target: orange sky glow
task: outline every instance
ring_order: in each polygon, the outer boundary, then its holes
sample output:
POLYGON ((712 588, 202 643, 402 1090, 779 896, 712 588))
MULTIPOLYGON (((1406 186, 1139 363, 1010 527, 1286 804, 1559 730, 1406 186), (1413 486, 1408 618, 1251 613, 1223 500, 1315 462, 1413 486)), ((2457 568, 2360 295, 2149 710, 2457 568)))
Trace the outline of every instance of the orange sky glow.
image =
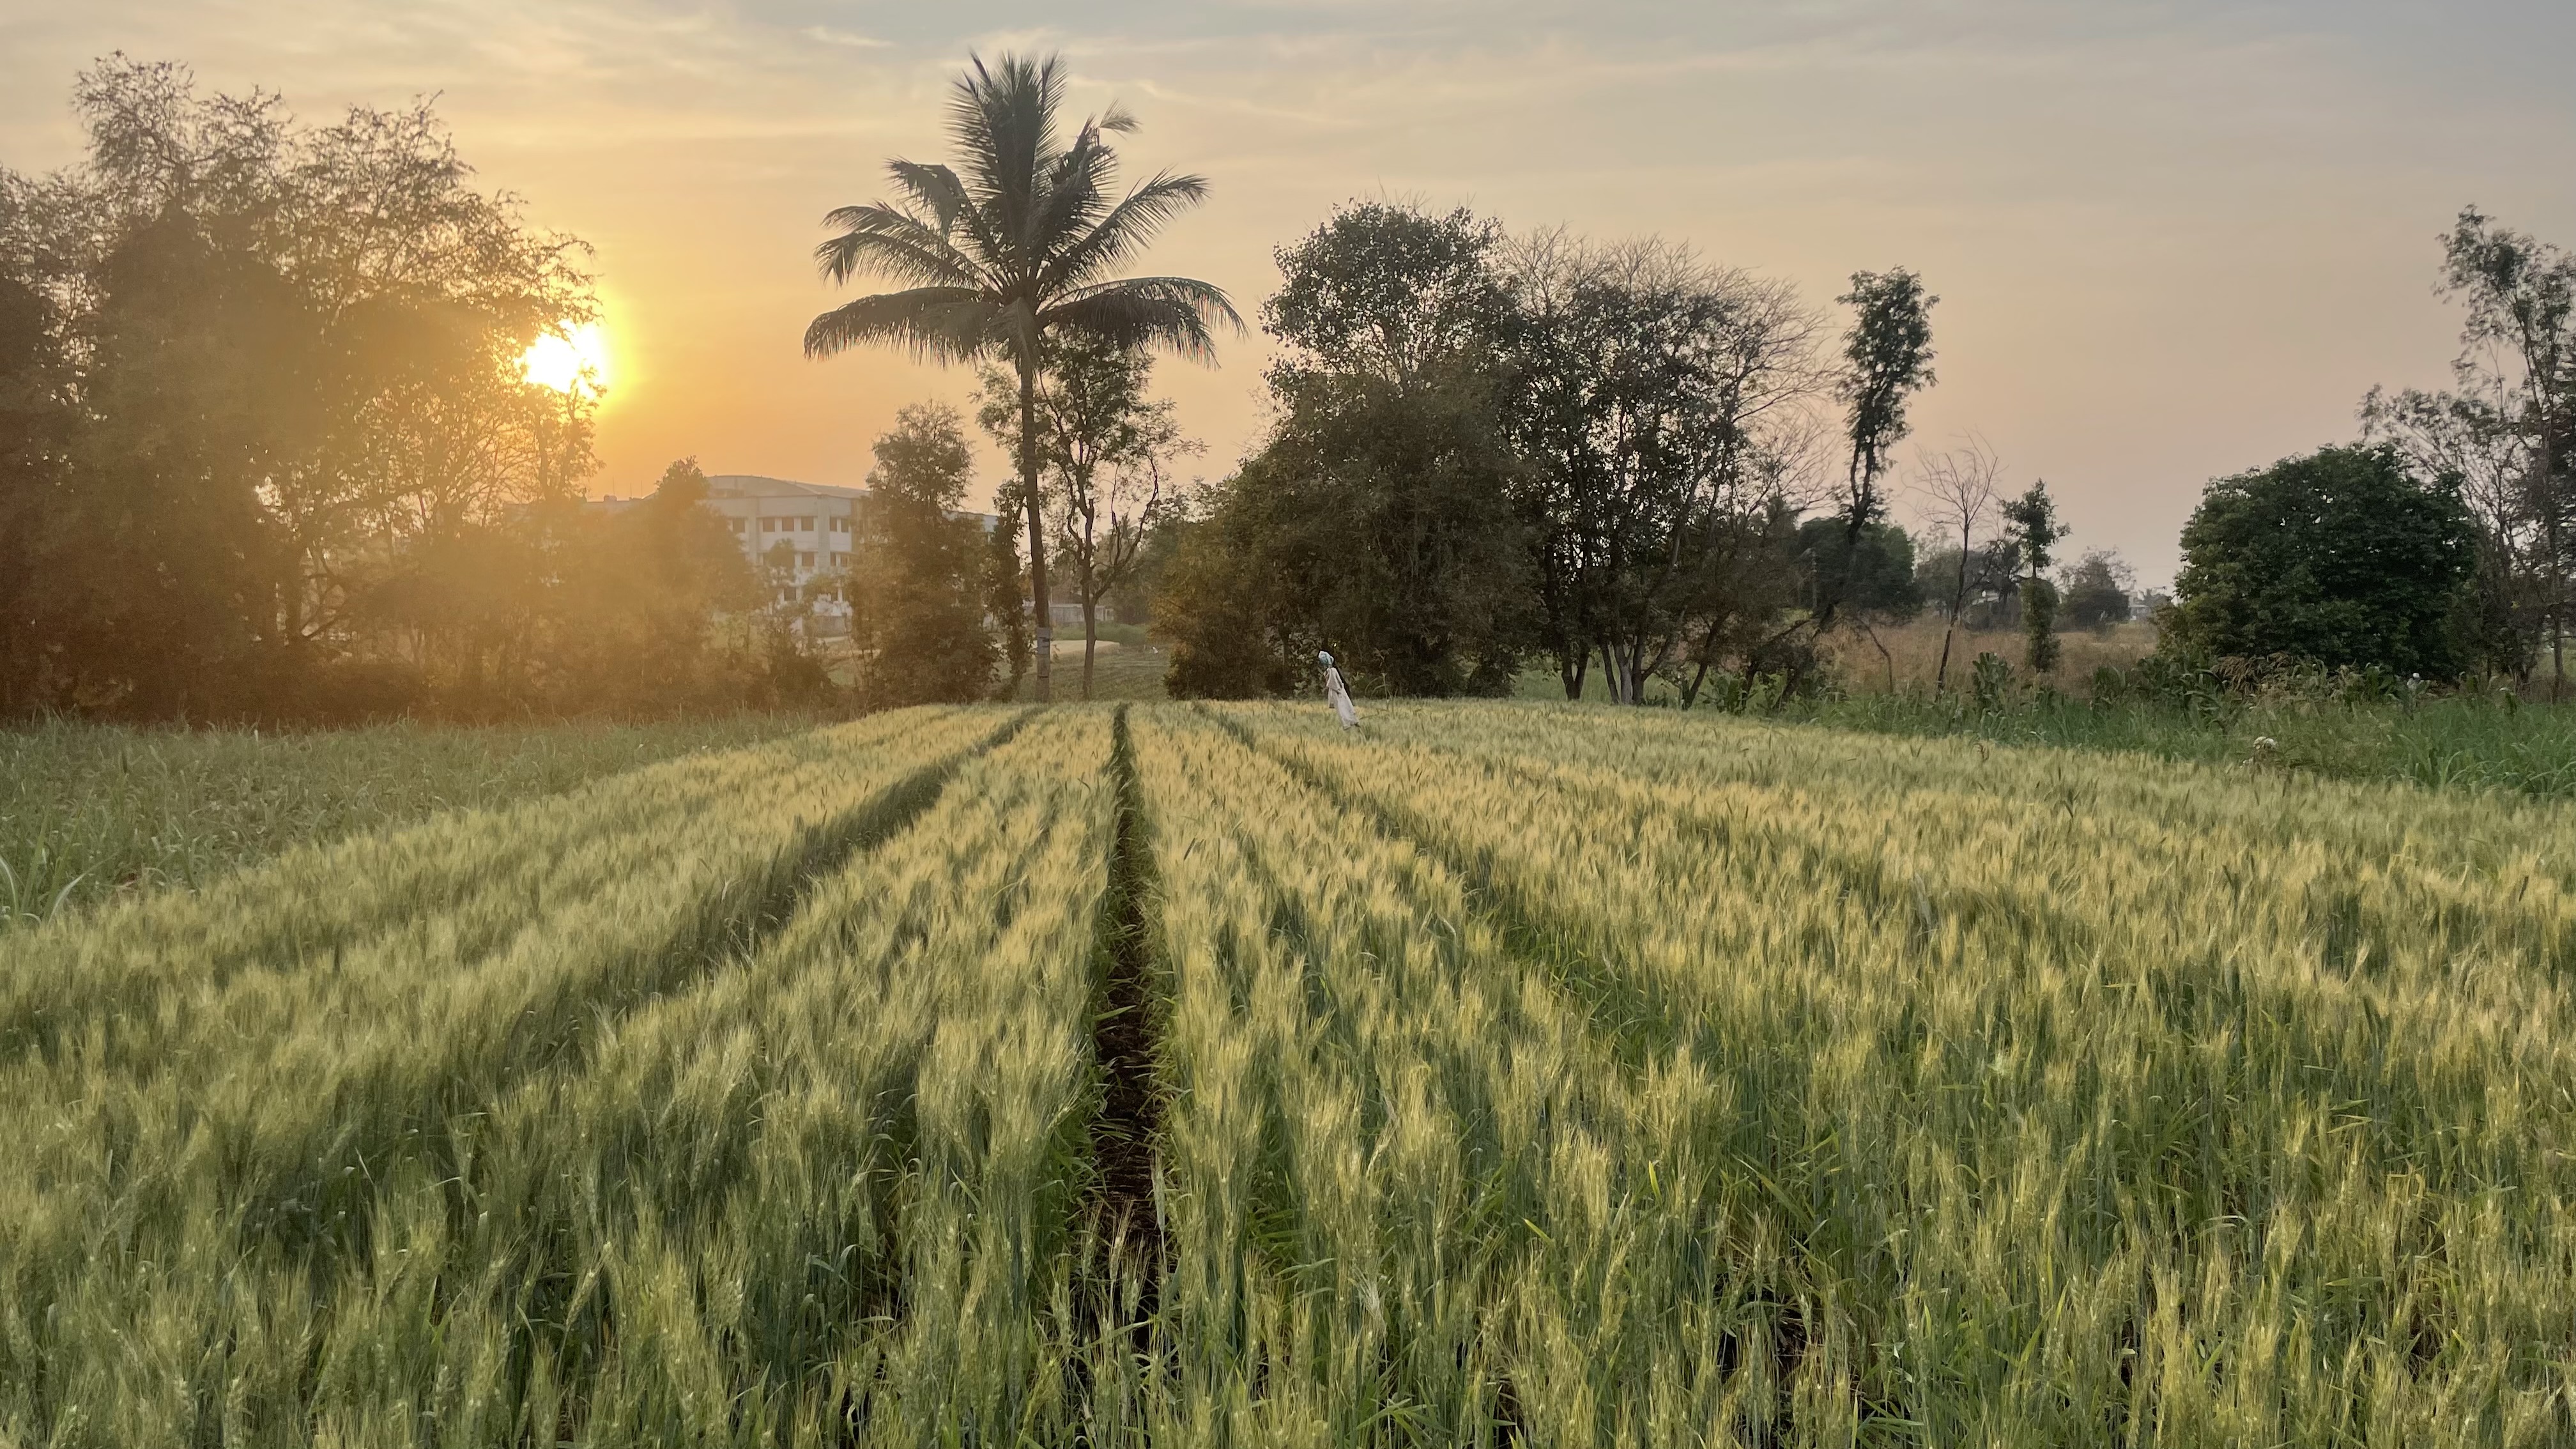
MULTIPOLYGON (((2069 547, 2117 546, 2150 583, 2171 578, 2177 531, 2207 479, 2354 434, 2354 407, 2370 385, 2439 385, 2455 347, 2456 315, 2434 292, 2438 233, 2471 201, 2509 225, 2576 246, 2576 98, 2561 64, 2576 48, 2576 7, 2530 3, 1811 3, 1791 5, 1300 4, 890 7, 886 5, 113 0, 73 7, 0 0, 0 165, 46 170, 78 155, 65 99, 73 73, 108 51, 190 62, 207 88, 280 90, 305 119, 431 94, 486 184, 519 193, 531 220, 593 242, 604 308, 589 367, 607 390, 594 492, 644 492, 670 459, 694 454, 705 468, 855 485, 897 407, 929 396, 964 403, 974 379, 886 352, 807 362, 800 330, 836 298, 809 260, 827 208, 880 196, 887 157, 939 158, 942 93, 970 50, 1061 49, 1082 111, 1122 100, 1144 124, 1123 146, 1133 177, 1167 165, 1210 176, 1214 200, 1173 227, 1146 265, 1224 284, 1249 318, 1277 280, 1270 254, 1353 196, 1471 205, 1515 228, 1562 225, 1605 238, 1652 232, 1692 243, 1706 259, 1787 278, 1824 303, 1854 268, 1915 267, 1935 290, 1939 384, 1916 409, 1918 443, 1940 447, 1973 430, 2001 453, 2015 486, 2045 476, 2076 530, 2069 547)), ((1215 477, 1257 440, 1266 418, 1259 336, 1229 344, 1215 370, 1170 361, 1158 374, 1215 477)), ((579 370, 582 338, 530 365, 579 370)))

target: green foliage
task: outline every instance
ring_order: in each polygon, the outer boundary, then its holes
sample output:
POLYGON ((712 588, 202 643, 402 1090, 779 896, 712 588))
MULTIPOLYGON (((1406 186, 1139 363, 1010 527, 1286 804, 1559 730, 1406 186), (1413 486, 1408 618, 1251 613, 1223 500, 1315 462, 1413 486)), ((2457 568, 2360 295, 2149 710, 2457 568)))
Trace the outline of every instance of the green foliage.
POLYGON ((526 637, 495 644, 490 619, 443 631, 414 614, 389 638, 366 600, 435 551, 475 553, 484 570, 535 549, 486 546, 476 535, 508 527, 530 503, 569 496, 589 466, 589 393, 562 394, 524 379, 518 358, 535 335, 588 317, 594 307, 580 242, 527 228, 507 197, 480 194, 431 111, 352 111, 335 126, 296 126, 273 95, 200 97, 184 69, 111 59, 81 78, 74 101, 89 142, 85 164, 41 180, 0 175, 0 509, 16 560, 45 586, 0 585, 0 710, 60 709, 141 718, 229 718, 371 712, 416 701, 422 680, 478 635, 489 664, 526 637))
POLYGON ((1049 339, 1041 348, 1041 381, 1024 416, 1015 378, 997 367, 985 370, 977 420, 999 446, 1017 456, 1024 419, 1036 425, 1034 450, 1040 465, 1040 496, 1047 512, 1047 532, 1082 610, 1084 649, 1081 698, 1092 699, 1101 605, 1136 578, 1152 531, 1185 502, 1170 467, 1199 446, 1181 435, 1172 401, 1148 397, 1152 357, 1097 335, 1073 334, 1049 339))
POLYGON ((2026 634, 2025 665, 2034 675, 2054 672, 2061 650, 2054 630, 2060 595, 2046 573, 2052 562, 2054 546, 2070 531, 2057 521, 2053 502, 2043 481, 2036 481, 2024 495, 2005 504, 2002 511, 2009 528, 2008 541, 2018 550, 2024 572, 2020 589, 2024 629, 2026 634))
POLYGON ((2013 682, 2012 666, 2005 660, 1989 651, 1977 654, 1971 668, 1971 698, 1974 709, 1981 715, 1992 714, 2003 709, 2011 698, 2013 682))
POLYGON ((985 621, 991 562, 977 519, 957 515, 972 477, 973 459, 958 413, 944 404, 913 404, 900 411, 896 426, 874 443, 875 467, 869 476, 870 496, 860 515, 845 591, 852 610, 852 642, 861 654, 859 696, 872 708, 975 701, 989 694, 998 650, 985 621))
POLYGON ((1210 494, 1204 518, 1188 526, 1156 602, 1156 628, 1174 644, 1168 684, 1176 696, 1236 697, 1294 689, 1312 673, 1315 652, 1330 649, 1355 685, 1400 694, 1494 693, 1506 688, 1526 627, 1525 554, 1506 487, 1511 465, 1477 396, 1448 389, 1399 390, 1371 380, 1307 378, 1297 382, 1290 411, 1267 446, 1210 494))
POLYGON ((2011 689, 2009 663, 1997 658, 1999 687, 1967 708, 1925 697, 1873 693, 1791 701, 1789 717, 1819 724, 1909 736, 1973 735, 1996 743, 2144 753, 2175 760, 2238 766, 2260 759, 2267 767, 2349 781, 2399 781, 2432 788, 2486 789, 2558 800, 2576 799, 2576 710, 2520 704, 2511 694, 2472 690, 2410 699, 2403 680, 2346 673, 2273 674, 2257 685, 2235 684, 2213 672, 2176 665, 2170 656, 2149 656, 2131 670, 2100 669, 2088 700, 2011 689))
POLYGON ((1512 498, 1514 458, 1497 428, 1489 367, 1505 297, 1485 265, 1496 231, 1462 211, 1442 218, 1372 202, 1343 209, 1304 241, 1277 254, 1287 280, 1264 314, 1285 350, 1269 379, 1281 417, 1265 447, 1210 493, 1178 541, 1153 609, 1157 631, 1173 642, 1168 684, 1174 695, 1225 697, 1284 692, 1311 680, 1317 651, 1331 650, 1354 686, 1402 694, 1496 693, 1505 689, 1528 630, 1527 554, 1512 498))
POLYGON ((1841 607, 1858 616, 1892 620, 1911 618, 1921 610, 1924 597, 1916 568, 1913 539, 1900 526, 1875 522, 1860 529, 1856 539, 1842 518, 1809 518, 1797 528, 1798 551, 1816 608, 1828 594, 1838 599, 1841 607))
POLYGON ((1439 216, 1397 203, 1367 201, 1344 206, 1309 236, 1274 253, 1283 285, 1263 306, 1264 327, 1291 349, 1273 366, 1273 383, 1290 392, 1296 379, 1315 375, 1369 378, 1398 389, 1456 381, 1460 373, 1478 368, 1511 327, 1512 299, 1493 262, 1504 237, 1498 224, 1462 208, 1439 216))
POLYGON ((2069 570, 2060 584, 2066 622, 2077 628, 2098 630, 2129 621, 2133 617, 2132 582, 2125 566, 2111 551, 2090 550, 2069 570))
POLYGON ((1854 272, 1850 291, 1835 299, 1855 313, 1844 343, 1845 370, 1839 386, 1847 408, 1846 433, 1850 457, 1844 513, 1847 524, 1854 528, 1877 521, 1884 505, 1874 487, 1886 468, 1890 450, 1911 432, 1907 408, 1911 395, 1936 383, 1929 311, 1940 299, 1927 293, 1919 275, 1900 267, 1884 273, 1854 272))
POLYGON ((1018 549, 1023 512, 1019 494, 1005 489, 998 501, 999 515, 993 528, 986 536, 982 578, 984 614, 999 634, 1000 664, 1005 677, 995 690, 1002 699, 1016 697, 1021 681, 1028 674, 1033 655, 1029 609, 1029 578, 1018 549))
POLYGON ((2262 470, 2213 481, 2183 534, 2184 561, 2167 635, 2179 649, 2220 657, 2287 656, 2330 667, 2376 668, 2437 678, 2455 677, 2469 664, 2456 626, 2474 563, 2475 531, 2454 486, 2414 480, 2393 447, 2330 447, 2262 470))
POLYGON ((2564 687, 2563 635, 2570 604, 2569 579, 2576 570, 2576 255, 2509 228, 2468 206, 2443 238, 2443 292, 2466 308, 2451 390, 2370 390, 2361 409, 2365 439, 2401 448, 2418 477, 2454 483, 2478 528, 2477 572, 2457 624, 2462 647, 2480 668, 2526 679, 2544 642, 2555 693, 2564 687))
POLYGON ((1755 668, 1798 584, 1789 531, 1795 515, 1780 486, 1796 441, 1776 425, 1814 387, 1817 320, 1789 286, 1702 263, 1685 248, 1653 239, 1599 246, 1548 233, 1516 245, 1510 267, 1514 308, 1495 386, 1497 422, 1523 463, 1516 489, 1528 527, 1541 638, 1568 698, 1577 698, 1597 662, 1612 700, 1637 704, 1658 677, 1692 692, 1712 669, 1755 668))
POLYGON ((527 227, 509 197, 479 192, 432 111, 354 111, 328 127, 296 126, 275 96, 199 96, 185 70, 112 59, 82 78, 75 101, 90 143, 84 165, 40 180, 0 174, 0 715, 47 711, 126 719, 329 721, 418 713, 460 718, 594 711, 636 716, 769 705, 811 660, 774 657, 739 617, 758 600, 737 548, 704 509, 694 464, 677 465, 654 499, 613 513, 579 506, 597 387, 560 391, 528 381, 520 360, 533 337, 589 318, 595 308, 580 242, 527 227))

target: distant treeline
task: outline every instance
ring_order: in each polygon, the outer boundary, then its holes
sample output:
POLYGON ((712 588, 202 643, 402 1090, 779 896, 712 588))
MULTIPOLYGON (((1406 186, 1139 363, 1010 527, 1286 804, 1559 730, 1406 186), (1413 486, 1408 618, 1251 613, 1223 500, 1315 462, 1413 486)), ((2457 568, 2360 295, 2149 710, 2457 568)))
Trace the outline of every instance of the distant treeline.
MULTIPOLYGON (((1486 217, 1375 202, 1351 205, 1277 258, 1286 282, 1263 316, 1284 350, 1269 379, 1279 422, 1238 473, 1207 492, 1153 553, 1154 621, 1174 643, 1175 692, 1238 696, 1303 687, 1327 648, 1354 679, 1403 694, 1500 692, 1526 660, 1552 663, 1571 697, 1598 668, 1614 698, 1634 700, 1657 677, 1687 704, 1719 676, 1798 689, 1820 678, 1820 641, 1930 608, 1976 628, 2018 624, 2031 634, 2023 665, 2051 669, 2055 628, 2113 623, 2146 602, 2117 556, 2095 549, 2060 567, 2052 551, 2065 534, 2044 483, 2006 497, 1995 457, 1980 443, 1894 469, 1910 396, 1933 381, 1929 295, 1905 270, 1853 276, 1839 349, 1828 356, 1828 321, 1782 283, 1707 265, 1666 242, 1593 245, 1557 232, 1517 237, 1486 217), (1900 485, 1927 506, 1919 541, 1888 518, 1900 485)), ((2475 673, 2557 685, 2571 546, 2569 421, 2576 382, 2569 307, 2576 261, 2467 211, 2446 241, 2448 286, 2470 309, 2456 392, 2370 396, 2363 441, 2212 483, 2186 534, 2175 607, 2161 608, 2164 676, 2248 678, 2268 667, 2359 669, 2445 680, 2475 673)))
POLYGON ((686 467, 654 502, 616 517, 580 507, 597 391, 531 383, 520 362, 533 340, 595 313, 583 245, 525 225, 510 197, 481 192, 431 112, 354 110, 333 126, 297 126, 274 95, 200 97, 183 69, 114 60, 80 78, 74 100, 89 137, 84 162, 46 177, 0 171, 0 715, 53 711, 135 719, 325 719, 396 714, 650 713, 788 702, 818 682, 731 537, 689 497, 686 467))
MULTIPOLYGON (((1201 488, 1175 472, 1194 448, 1150 386, 1149 346, 1200 356, 1231 309, 1207 283, 1144 277, 1047 303, 1034 341, 1015 331, 1014 268, 1000 223, 943 226, 941 204, 1008 211, 1012 187, 965 188, 947 168, 895 168, 929 198, 836 211, 826 274, 925 266, 947 281, 855 301, 816 321, 809 352, 887 339, 985 368, 974 422, 1018 464, 994 533, 956 520, 972 477, 964 420, 942 407, 911 409, 883 440, 850 572, 814 578, 742 557, 686 460, 637 508, 582 507, 597 388, 532 383, 520 361, 533 340, 595 314, 583 245, 524 224, 511 197, 483 193, 425 108, 299 128, 271 96, 199 98, 183 70, 114 60, 79 81, 87 159, 43 178, 0 171, 0 710, 177 720, 617 713, 965 699, 1014 690, 1033 665, 1029 597, 1050 587, 1097 624, 1151 617, 1176 695, 1240 696, 1310 688, 1324 649, 1363 690, 1416 695, 1504 693, 1531 667, 1617 700, 1782 697, 1828 680, 1829 642, 1929 610, 1967 628, 2020 627, 2023 670, 2051 675, 2056 631, 2156 612, 2160 679, 2247 679, 2275 666, 2544 683, 2558 694, 2576 538, 2576 258, 2465 211, 2444 241, 2444 283, 2469 316, 2452 391, 2370 395, 2361 440, 2211 483, 2188 529, 2173 600, 2149 599, 2107 550, 2060 558, 2066 532, 2045 482, 2013 488, 1981 439, 1900 459, 1914 398, 1935 383, 1932 292, 1908 269, 1855 273, 1832 315, 1780 281, 1706 263, 1678 243, 1517 233, 1470 211, 1355 202, 1276 255, 1284 283, 1264 306, 1275 422, 1234 472, 1201 488), (824 655, 812 611, 825 599, 849 632, 824 655)), ((965 176, 999 175, 1014 126, 1052 136, 1056 70, 1015 62, 961 81, 955 123, 965 176)), ((1138 192, 1171 214, 1205 193, 1201 178, 1161 176, 1138 192)), ((1067 257, 1127 257, 1145 234, 1056 238, 1067 257)), ((1100 182, 1114 163, 1096 119, 1072 143, 1100 182)), ((1120 217, 1101 191, 1067 215, 1120 217)), ((1944 644, 1936 690, 1967 677, 1944 644)))

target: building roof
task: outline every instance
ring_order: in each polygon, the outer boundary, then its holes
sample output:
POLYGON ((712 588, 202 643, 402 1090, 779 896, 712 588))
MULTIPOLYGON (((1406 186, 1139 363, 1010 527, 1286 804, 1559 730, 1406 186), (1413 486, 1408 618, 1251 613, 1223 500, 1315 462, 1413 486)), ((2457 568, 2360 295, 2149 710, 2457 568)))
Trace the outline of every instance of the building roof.
MULTIPOLYGON (((730 499, 796 497, 861 500, 870 497, 869 489, 809 483, 751 474, 708 475, 709 499, 730 499)), ((626 498, 611 494, 586 501, 590 506, 616 512, 642 502, 647 495, 641 494, 626 498)), ((988 532, 999 524, 998 516, 968 510, 946 510, 951 518, 975 517, 988 532)))
POLYGON ((868 490, 834 485, 813 484, 758 475, 738 474, 709 475, 707 481, 711 497, 771 497, 800 496, 851 499, 868 497, 868 490))

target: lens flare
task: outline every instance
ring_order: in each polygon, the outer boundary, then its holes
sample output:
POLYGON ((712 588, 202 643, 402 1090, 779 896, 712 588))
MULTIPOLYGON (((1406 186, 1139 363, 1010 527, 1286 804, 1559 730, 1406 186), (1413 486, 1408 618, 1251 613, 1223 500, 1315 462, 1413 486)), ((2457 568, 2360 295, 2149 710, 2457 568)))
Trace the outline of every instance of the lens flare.
POLYGON ((520 358, 524 377, 533 383, 566 393, 578 391, 597 396, 605 392, 609 381, 609 357, 604 331, 596 322, 585 322, 539 336, 520 358))

